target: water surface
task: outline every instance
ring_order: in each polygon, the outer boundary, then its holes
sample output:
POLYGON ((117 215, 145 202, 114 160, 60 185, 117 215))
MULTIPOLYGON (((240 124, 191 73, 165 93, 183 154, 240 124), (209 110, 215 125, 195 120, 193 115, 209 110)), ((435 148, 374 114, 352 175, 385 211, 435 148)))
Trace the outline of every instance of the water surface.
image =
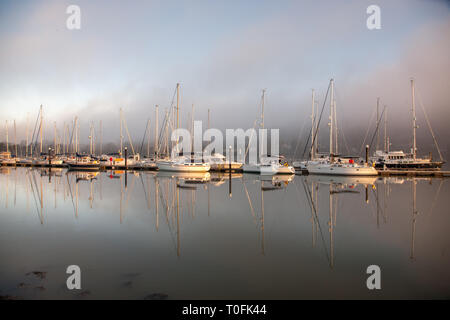
POLYGON ((293 299, 361 299, 450 298, 450 217, 449 180, 416 178, 338 178, 319 176, 270 177, 262 179, 257 175, 232 175, 231 186, 229 176, 213 174, 191 176, 152 172, 106 172, 95 174, 24 168, 0 168, 0 295, 28 299, 293 299), (69 291, 66 286, 66 267, 74 264, 81 267, 82 289, 69 291), (367 290, 367 266, 374 264, 381 267, 381 290, 367 290))

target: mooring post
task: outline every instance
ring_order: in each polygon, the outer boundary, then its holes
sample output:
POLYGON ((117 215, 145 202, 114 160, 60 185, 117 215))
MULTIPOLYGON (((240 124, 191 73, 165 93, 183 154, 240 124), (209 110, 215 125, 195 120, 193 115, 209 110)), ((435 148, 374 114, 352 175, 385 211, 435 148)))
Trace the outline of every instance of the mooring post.
POLYGON ((369 145, 366 145, 366 150, 365 161, 367 165, 369 161, 369 145))
POLYGON ((232 183, 231 166, 231 158, 232 160, 231 149, 232 149, 230 145, 229 148, 229 195, 231 199, 232 195, 232 183))
POLYGON ((125 168, 127 171, 127 147, 124 148, 125 160, 125 168))

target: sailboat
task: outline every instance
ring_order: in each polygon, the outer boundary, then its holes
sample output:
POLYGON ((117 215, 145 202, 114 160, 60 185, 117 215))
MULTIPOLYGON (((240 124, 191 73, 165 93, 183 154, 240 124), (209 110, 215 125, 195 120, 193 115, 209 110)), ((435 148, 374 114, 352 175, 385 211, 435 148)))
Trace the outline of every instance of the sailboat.
MULTIPOLYGON (((176 144, 177 152, 174 158, 163 159, 157 160, 156 164, 159 170, 169 171, 184 172, 208 172, 210 169, 210 164, 203 161, 199 161, 199 158, 192 154, 192 153, 188 156, 178 152, 178 143, 176 144)), ((177 101, 177 130, 179 127, 179 113, 180 107, 179 100, 180 102, 179 91, 180 86, 178 82, 176 87, 177 101)), ((166 125, 168 125, 168 118, 167 121, 166 125)))
MULTIPOLYGON (((313 164, 324 163, 329 161, 329 154, 321 154, 317 152, 318 147, 317 145, 319 128, 318 127, 318 120, 317 116, 319 111, 315 109, 316 105, 315 95, 315 91, 316 90, 312 89, 312 100, 311 123, 311 131, 310 135, 311 139, 310 154, 310 160, 294 161, 293 164, 294 168, 302 173, 307 173, 307 164, 313 164)), ((305 149, 306 152, 306 146, 305 149)))
MULTIPOLYGON (((416 121, 415 92, 414 79, 411 79, 412 109, 412 114, 413 140, 412 144, 413 146, 410 154, 407 154, 402 151, 389 151, 389 143, 386 142, 386 132, 385 135, 385 150, 376 150, 373 158, 375 162, 375 167, 379 169, 415 170, 440 170, 444 162, 440 153, 439 148, 438 150, 441 157, 441 161, 433 161, 431 157, 427 158, 421 158, 417 157, 416 136, 416 127, 417 129, 416 121)), ((435 138, 430 125, 430 130, 436 145, 437 146, 435 138)))
POLYGON ((16 164, 16 160, 15 157, 11 157, 11 154, 9 150, 8 131, 8 121, 6 120, 5 128, 6 132, 6 152, 2 152, 0 155, 0 160, 2 165, 14 165, 16 164))
POLYGON ((208 155, 204 156, 205 162, 209 163, 211 168, 209 169, 212 171, 227 171, 231 169, 233 171, 238 171, 242 169, 243 164, 239 162, 233 161, 228 161, 224 155, 220 153, 213 153, 213 154, 208 156, 208 155))
MULTIPOLYGON (((286 159, 282 156, 269 156, 271 155, 264 156, 261 149, 260 162, 258 163, 249 163, 243 165, 243 171, 249 173, 259 173, 263 175, 286 174, 294 174, 295 170, 293 166, 289 165, 286 159)), ((264 129, 264 116, 265 94, 265 89, 262 90, 261 105, 261 129, 264 129)))
MULTIPOLYGON (((209 169, 212 171, 240 171, 242 170, 243 163, 235 161, 229 160, 227 160, 226 156, 220 153, 216 152, 212 154, 208 154, 204 153, 203 157, 205 162, 209 163, 211 168, 209 169)), ((208 129, 210 129, 210 109, 208 109, 208 129)))
POLYGON ((84 155, 76 154, 75 159, 67 160, 66 162, 68 166, 69 170, 74 170, 79 171, 77 170, 90 171, 95 171, 100 170, 100 161, 97 159, 88 155, 84 155))
POLYGON ((295 170, 293 166, 290 166, 284 156, 280 156, 274 157, 269 156, 267 157, 262 157, 260 161, 260 167, 259 165, 261 175, 289 174, 290 175, 295 174, 295 170))
POLYGON ((366 162, 362 164, 358 163, 351 158, 347 160, 343 158, 338 157, 334 143, 335 139, 337 143, 336 114, 336 108, 334 96, 334 80, 331 78, 330 83, 331 92, 330 99, 330 141, 329 158, 324 161, 312 161, 307 163, 306 167, 308 172, 312 174, 339 175, 358 176, 374 176, 379 174, 374 167, 369 165, 367 157, 366 158, 366 162))

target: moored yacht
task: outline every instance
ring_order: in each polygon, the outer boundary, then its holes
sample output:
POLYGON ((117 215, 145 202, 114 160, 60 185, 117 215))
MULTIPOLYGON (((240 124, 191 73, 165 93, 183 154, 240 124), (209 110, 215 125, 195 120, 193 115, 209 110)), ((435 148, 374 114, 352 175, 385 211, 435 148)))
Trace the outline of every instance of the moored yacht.
POLYGON ((37 159, 33 160, 32 164, 36 166, 63 166, 63 160, 58 157, 52 157, 48 155, 44 154, 41 154, 41 157, 37 159))
POLYGON ((414 158, 414 156, 410 154, 406 154, 402 151, 392 151, 386 152, 379 150, 377 150, 374 155, 375 167, 378 169, 396 169, 403 170, 401 169, 430 170, 440 170, 442 166, 443 162, 441 161, 433 161, 431 157, 427 158, 414 158))
POLYGON ((241 170, 243 166, 243 164, 239 162, 227 160, 225 155, 218 153, 213 153, 215 154, 204 156, 204 161, 210 164, 210 170, 213 171, 227 171, 231 169, 233 171, 241 170))
POLYGON ((100 169, 100 162, 99 160, 88 155, 76 155, 75 159, 67 160, 66 164, 67 163, 69 170, 80 170, 91 171, 95 171, 100 169))
POLYGON ((320 163, 315 164, 311 163, 307 166, 308 173, 313 174, 335 175, 352 176, 374 176, 378 175, 377 170, 372 166, 366 163, 360 164, 354 162, 350 163, 330 162, 320 163))
POLYGON ((263 175, 288 174, 295 174, 295 170, 293 166, 290 166, 286 160, 283 156, 272 157, 268 156, 270 157, 262 157, 261 159, 260 170, 260 174, 263 175))
POLYGON ((330 133, 329 142, 330 140, 329 158, 325 161, 321 162, 311 161, 306 164, 307 173, 314 174, 336 175, 353 176, 374 176, 379 174, 374 167, 368 164, 368 145, 366 148, 366 160, 363 164, 359 163, 352 158, 345 160, 337 154, 337 132, 336 109, 336 105, 334 97, 334 80, 330 79, 330 122, 329 121, 330 128, 330 133))
MULTIPOLYGON (((374 154, 372 159, 375 163, 375 167, 380 170, 392 169, 397 170, 440 170, 444 162, 431 127, 428 122, 429 127, 440 156, 442 161, 433 161, 431 155, 427 158, 423 158, 417 157, 416 136, 416 127, 417 129, 416 121, 415 92, 414 79, 411 79, 412 110, 412 117, 413 137, 411 153, 406 155, 403 151, 389 151, 389 143, 385 141, 385 151, 377 150, 374 154)), ((426 114, 424 108, 424 113, 426 114)))
POLYGON ((161 159, 156 161, 156 165, 159 170, 169 171, 184 172, 208 172, 210 169, 210 163, 199 162, 194 159, 189 159, 189 157, 183 156, 179 156, 174 158, 168 159, 161 159))

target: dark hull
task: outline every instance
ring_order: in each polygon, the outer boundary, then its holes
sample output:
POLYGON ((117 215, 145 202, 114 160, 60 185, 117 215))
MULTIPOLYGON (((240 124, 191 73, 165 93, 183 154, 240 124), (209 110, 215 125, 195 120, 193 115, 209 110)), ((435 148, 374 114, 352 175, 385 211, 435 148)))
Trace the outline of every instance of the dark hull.
POLYGON ((69 170, 78 171, 96 171, 100 170, 100 165, 92 165, 74 164, 69 164, 68 166, 69 170))
POLYGON ((387 169, 404 170, 440 170, 442 166, 443 162, 418 163, 390 163, 378 162, 375 164, 375 168, 381 170, 385 168, 387 169))

